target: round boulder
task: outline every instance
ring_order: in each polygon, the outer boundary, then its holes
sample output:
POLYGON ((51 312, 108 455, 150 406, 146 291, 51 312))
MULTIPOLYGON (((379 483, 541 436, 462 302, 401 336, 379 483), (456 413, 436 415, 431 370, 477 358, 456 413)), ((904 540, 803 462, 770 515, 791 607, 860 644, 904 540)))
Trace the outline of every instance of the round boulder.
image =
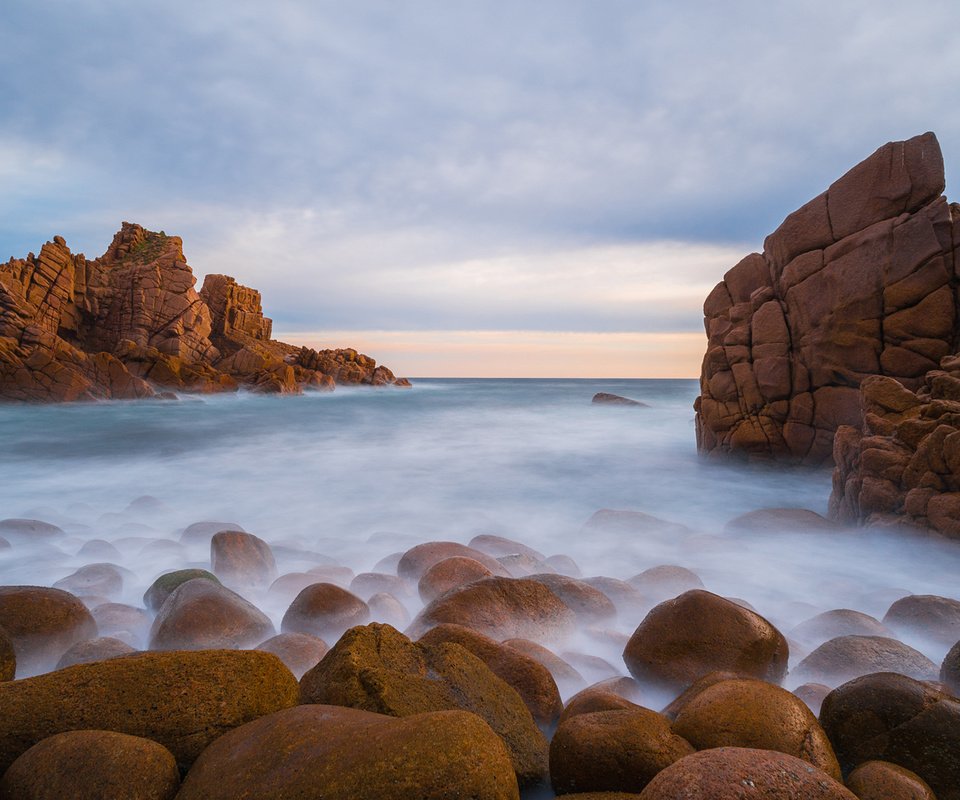
POLYGON ((545 560, 544 554, 515 540, 493 534, 477 534, 469 543, 469 547, 480 551, 495 558, 513 555, 523 555, 540 562, 545 560))
POLYGON ((56 734, 37 743, 17 758, 0 781, 0 798, 16 798, 20 800, 62 800, 66 798, 136 798, 140 800, 174 800, 180 785, 180 777, 174 757, 168 749, 155 741, 122 733, 99 730, 77 730, 56 734))
POLYGON ((305 672, 314 667, 323 657, 329 649, 328 644, 318 637, 300 633, 281 633, 259 644, 255 649, 272 653, 279 657, 293 674, 299 680, 305 672))
POLYGON ((868 761, 855 768, 847 778, 847 787, 861 800, 938 800, 926 782, 913 772, 890 762, 878 761, 868 761))
POLYGON ((452 556, 434 564, 423 573, 418 584, 418 592, 422 601, 427 604, 453 589, 474 581, 489 577, 493 574, 489 568, 475 559, 463 556, 452 556))
POLYGON ((411 597, 413 593, 409 582, 395 575, 375 572, 359 573, 351 580, 349 588, 352 593, 365 600, 377 593, 386 592, 400 598, 411 597))
POLYGON ((504 641, 503 644, 537 661, 549 671, 555 680, 562 695, 568 695, 585 688, 587 682, 577 670, 562 658, 546 647, 528 639, 516 638, 504 641))
POLYGON ((202 521, 194 523, 186 527, 182 532, 180 536, 180 541, 185 544, 196 544, 208 546, 213 536, 217 533, 223 531, 238 531, 243 532, 244 528, 237 523, 229 522, 202 521))
POLYGON ((642 707, 607 688, 602 683, 593 685, 582 690, 569 699, 564 707, 558 723, 563 724, 569 719, 575 716, 603 711, 626 710, 634 710, 642 707))
POLYGON ((508 576, 507 572, 495 559, 476 549, 454 542, 439 541, 420 544, 406 551, 401 558, 397 566, 397 573, 400 577, 413 581, 418 581, 427 570, 440 561, 456 556, 470 558, 481 563, 489 569, 492 574, 498 576, 508 576))
POLYGON ((97 624, 99 633, 103 636, 112 636, 135 640, 139 642, 145 642, 153 620, 151 616, 143 609, 124 604, 111 602, 99 604, 92 609, 91 613, 97 624))
POLYGON ((790 674, 795 681, 823 683, 833 687, 858 677, 877 672, 893 672, 924 680, 935 680, 938 676, 937 666, 920 652, 897 640, 881 636, 868 636, 853 635, 838 637, 827 641, 803 659, 790 674))
POLYGON ((57 526, 40 520, 13 518, 0 520, 0 535, 11 542, 29 542, 48 541, 64 536, 65 532, 57 526))
POLYGON ((948 648, 960 639, 960 601, 950 598, 933 595, 909 595, 894 602, 884 616, 883 623, 902 637, 927 641, 948 648))
POLYGON ((77 664, 90 663, 104 660, 119 656, 127 655, 136 651, 133 647, 120 639, 109 637, 99 637, 88 641, 77 643, 67 650, 60 659, 56 667, 60 669, 77 664))
POLYGON ((531 575, 530 579, 542 583, 557 595, 575 614, 579 623, 588 624, 611 619, 616 616, 617 610, 611 600, 601 591, 581 580, 558 574, 543 573, 531 575))
POLYGON ((282 619, 281 628, 283 632, 305 633, 334 641, 349 628, 366 623, 370 617, 370 610, 367 604, 349 591, 331 583, 314 583, 301 590, 288 608, 282 619))
POLYGON ((941 665, 939 676, 939 680, 948 687, 955 694, 960 694, 960 640, 947 652, 941 665))
POLYGON ((241 531, 219 531, 211 537, 211 563, 213 573, 226 584, 241 587, 266 586, 277 577, 277 567, 273 553, 267 542, 252 534, 241 531))
POLYGON ((656 603, 662 602, 692 589, 703 589, 703 583, 698 574, 692 570, 672 564, 662 564, 657 567, 651 567, 632 577, 627 582, 643 595, 656 603))
POLYGON ((844 636, 869 636, 892 637, 892 632, 877 619, 861 612, 850 609, 834 609, 817 615, 795 626, 788 634, 791 638, 810 646, 818 645, 834 638, 844 636))
POLYGON ((200 578, 208 580, 215 584, 219 585, 221 581, 212 573, 203 569, 190 568, 172 571, 163 574, 156 578, 143 596, 144 603, 147 608, 157 612, 172 592, 187 581, 200 578))
POLYGON ((133 577, 132 573, 113 564, 105 563, 97 563, 84 566, 54 584, 54 588, 61 589, 75 595, 92 595, 114 597, 122 593, 124 582, 124 576, 133 577))
POLYGON ((725 670, 779 684, 787 672, 788 646, 785 638, 774 626, 761 616, 717 595, 701 590, 693 590, 660 604, 650 611, 629 640, 622 656, 633 677, 679 692, 711 671, 725 670))

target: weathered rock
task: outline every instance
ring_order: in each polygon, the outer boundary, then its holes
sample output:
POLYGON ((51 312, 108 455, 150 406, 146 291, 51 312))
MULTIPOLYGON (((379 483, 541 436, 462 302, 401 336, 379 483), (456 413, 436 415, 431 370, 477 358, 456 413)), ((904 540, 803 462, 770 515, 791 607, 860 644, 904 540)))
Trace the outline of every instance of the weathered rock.
POLYGON ((800 662, 791 672, 791 678, 803 682, 814 682, 837 686, 854 678, 877 672, 892 672, 923 680, 937 679, 938 673, 936 665, 918 651, 895 639, 879 636, 862 636, 855 635, 836 637, 822 644, 800 662))
POLYGON ((544 584, 534 580, 492 577, 470 583, 446 593, 425 607, 411 623, 410 635, 417 639, 435 625, 447 622, 466 626, 495 639, 524 638, 540 641, 561 640, 573 631, 575 616, 568 606, 544 584))
POLYGON ((769 800, 857 800, 856 796, 825 773, 801 759, 780 752, 738 747, 721 747, 698 752, 681 759, 657 774, 640 795, 640 800, 743 800, 750 798, 769 800))
POLYGON ((150 632, 150 650, 198 650, 214 648, 240 648, 251 647, 276 633, 273 625, 265 615, 249 602, 227 588, 203 578, 197 578, 183 583, 171 593, 157 614, 150 632))
POLYGON ((211 537, 211 564, 213 573, 226 584, 242 588, 263 586, 267 585, 277 577, 277 568, 273 553, 268 543, 253 534, 239 531, 219 531, 211 537))
POLYGON ((535 660, 549 670, 563 696, 578 692, 586 686, 587 682, 581 674, 565 660, 548 648, 536 642, 521 638, 504 640, 503 644, 535 660))
POLYGON ((455 542, 437 541, 417 545, 404 553, 397 566, 397 573, 400 577, 413 581, 419 581, 426 571, 439 562, 452 557, 463 557, 472 559, 482 564, 494 575, 506 577, 508 573, 495 559, 480 551, 455 542))
POLYGON ((855 679, 833 690, 824 700, 819 719, 832 743, 844 773, 864 762, 874 760, 889 761, 913 771, 929 784, 939 800, 957 800, 960 796, 960 701, 926 684, 905 676, 888 673, 879 673, 855 679))
POLYGON ((180 786, 180 778, 175 758, 167 748, 152 740, 122 733, 98 730, 76 730, 53 735, 36 744, 17 758, 0 781, 0 798, 17 798, 21 800, 61 800, 65 798, 136 798, 140 800, 173 800, 180 786))
POLYGON ((591 402, 597 404, 643 407, 649 407, 648 404, 619 395, 603 392, 595 393, 591 402))
POLYGON ((406 608, 398 599, 387 593, 380 592, 371 596, 367 602, 370 609, 370 616, 371 620, 389 624, 398 629, 405 629, 411 621, 410 615, 406 608))
POLYGON ((836 522, 808 509, 796 508, 762 508, 743 514, 729 521, 724 528, 728 531, 742 533, 757 533, 764 534, 786 532, 835 532, 842 527, 836 522))
POLYGON ((301 678, 301 702, 338 705, 402 717, 433 711, 448 710, 472 711, 484 719, 506 744, 521 788, 534 785, 545 779, 547 771, 547 743, 517 692, 494 674, 486 664, 460 645, 445 643, 430 646, 415 643, 389 626, 374 623, 349 630, 314 668, 301 678))
POLYGON ((478 534, 471 539, 468 546, 496 558, 513 555, 522 555, 541 562, 545 560, 546 556, 538 551, 520 542, 494 534, 478 534))
POLYGON ((943 160, 935 136, 929 133, 908 140, 886 144, 831 185, 827 191, 790 215, 765 241, 763 254, 750 254, 730 270, 704 302, 705 327, 709 339, 701 374, 701 394, 696 403, 698 447, 704 453, 728 453, 817 464, 831 461, 834 435, 840 425, 860 426, 861 412, 858 385, 871 375, 891 376, 914 390, 922 377, 952 351, 956 325, 954 277, 956 210, 941 196, 944 186, 943 160))
POLYGON ((153 619, 144 609, 120 603, 104 603, 96 606, 90 611, 96 623, 101 636, 122 636, 126 639, 133 639, 139 642, 146 642, 153 619))
POLYGON ((939 680, 948 687, 955 695, 960 696, 960 641, 958 641, 947 653, 942 662, 939 674, 939 680))
POLYGON ((111 637, 100 637, 88 641, 75 644, 65 652, 56 665, 56 669, 61 669, 78 664, 91 663, 119 656, 127 655, 137 651, 132 646, 119 639, 111 637))
POLYGON ((461 556, 452 556, 434 564, 425 571, 418 582, 418 592, 422 601, 427 605, 450 590, 471 582, 494 575, 487 566, 472 558, 461 556))
POLYGON ((933 642, 945 648, 951 646, 960 639, 960 600, 932 595, 911 595, 893 602, 883 619, 883 623, 899 634, 933 642))
POLYGON ((805 683, 792 690, 794 694, 805 703, 814 715, 819 716, 823 700, 832 689, 832 687, 818 683, 805 683))
POLYGON ((558 794, 581 791, 641 791, 657 773, 681 758, 694 752, 694 748, 685 740, 671 731, 669 720, 653 711, 638 707, 631 709, 591 712, 568 717, 558 728, 550 745, 550 769, 552 785, 558 794))
POLYGON ((755 679, 732 679, 718 682, 705 688, 683 706, 673 724, 673 731, 688 741, 699 750, 720 747, 742 747, 779 751, 806 760, 835 779, 841 780, 840 769, 827 736, 812 713, 800 699, 780 687, 755 679))
POLYGON ((79 558, 91 559, 95 559, 99 561, 114 561, 118 560, 122 557, 120 551, 111 543, 101 539, 93 539, 86 542, 82 545, 77 554, 79 558))
POLYGON ((700 677, 717 670, 728 670, 746 677, 753 677, 779 684, 787 671, 788 645, 782 634, 764 618, 721 597, 702 590, 691 590, 674 599, 663 602, 651 611, 632 635, 624 651, 624 661, 635 679, 656 683, 675 691, 684 689, 700 677))
POLYGON ((237 523, 230 522, 203 521, 189 524, 181 533, 180 542, 186 544, 196 544, 203 545, 208 547, 213 536, 217 533, 223 531, 244 531, 244 528, 237 523))
POLYGON ((115 565, 107 563, 96 563, 83 566, 70 575, 56 582, 54 588, 61 589, 75 595, 93 595, 111 597, 117 596, 122 592, 125 575, 132 577, 132 573, 115 565))
POLYGON ((867 761, 853 770, 847 779, 847 787, 861 800, 938 800, 929 785, 913 772, 890 762, 878 761, 867 761))
POLYGON ((220 581, 213 573, 202 569, 190 568, 165 573, 157 577, 142 597, 147 608, 155 611, 159 610, 172 592, 185 582, 195 579, 206 579, 219 586, 220 581))
POLYGON ((29 586, 0 586, 0 624, 12 642, 16 653, 16 667, 20 676, 28 676, 54 667, 62 654, 74 644, 94 638, 97 634, 97 626, 92 616, 82 602, 72 595, 59 589, 29 586))
POLYGON ((484 662, 492 672, 516 690, 539 726, 547 729, 556 722, 563 708, 557 685, 548 669, 539 662, 508 646, 463 626, 452 624, 442 624, 433 628, 418 640, 421 644, 432 645, 446 642, 460 645, 484 662))
POLYGON ((789 631, 789 637, 809 645, 820 644, 836 637, 857 635, 862 636, 879 636, 892 637, 892 631, 872 616, 850 609, 834 609, 819 614, 799 624, 789 631))
POLYGON ((327 643, 318 637, 299 633, 281 633, 259 644, 255 649, 271 653, 277 656, 294 675, 299 680, 305 672, 314 667, 329 650, 327 643))
POLYGON ((261 800, 285 800, 296 797, 305 800, 354 800, 358 798, 443 800, 458 797, 480 800, 519 800, 517 785, 505 746, 483 721, 474 715, 459 711, 443 711, 413 715, 401 719, 360 710, 324 705, 304 705, 263 717, 226 734, 206 750, 186 778, 178 800, 232 800, 239 797, 255 797, 261 800))
POLYGON ((8 681, 14 679, 17 665, 16 660, 16 654, 13 641, 3 628, 0 626, 0 681, 8 681))
POLYGON ((350 582, 349 589, 352 593, 365 600, 375 594, 386 592, 398 598, 410 598, 414 593, 409 582, 395 575, 376 572, 358 573, 350 582))
POLYGON ((0 535, 13 542, 33 542, 54 540, 65 535, 64 531, 57 526, 40 520, 13 518, 0 520, 0 535))
POLYGON ((677 565, 660 565, 648 569, 630 578, 627 582, 652 601, 656 603, 675 597, 687 591, 695 589, 703 589, 704 585, 698 575, 691 570, 677 565))
POLYGON ((600 591, 610 599, 614 604, 618 613, 622 617, 632 617, 638 619, 641 612, 645 613, 655 604, 654 600, 626 581, 605 576, 594 576, 580 579, 585 583, 600 591))
POLYGON ((62 731, 89 729, 121 732, 154 740, 171 750, 181 768, 187 768, 208 744, 232 728, 269 713, 294 705, 298 696, 296 680, 274 655, 252 651, 206 651, 202 652, 141 653, 91 664, 77 665, 33 678, 0 683, 0 770, 6 770, 17 757, 38 742, 62 731))
POLYGON ((584 525, 584 529, 588 531, 593 530, 639 535, 647 533, 671 533, 679 535, 690 534, 690 529, 683 525, 665 520, 639 511, 615 509, 600 509, 589 518, 584 525))
POLYGON ((349 628, 366 623, 370 617, 370 610, 367 604, 345 589, 330 583, 314 583, 302 590, 289 606, 282 619, 281 630, 286 633, 292 632, 309 634, 334 641, 349 628))
POLYGON ((661 712, 669 719, 674 720, 688 703, 706 689, 720 682, 739 679, 741 675, 730 671, 720 670, 707 673, 692 683, 670 702, 661 712))
POLYGON ((594 684, 580 691, 568 700, 560 716, 559 724, 563 724, 567 720, 580 714, 585 714, 603 711, 626 710, 633 710, 642 707, 637 704, 600 684, 594 684))
POLYGON ((610 599, 601 591, 578 579, 563 575, 546 573, 531 575, 530 579, 544 584, 572 610, 581 624, 588 624, 608 620, 617 614, 616 608, 610 599))

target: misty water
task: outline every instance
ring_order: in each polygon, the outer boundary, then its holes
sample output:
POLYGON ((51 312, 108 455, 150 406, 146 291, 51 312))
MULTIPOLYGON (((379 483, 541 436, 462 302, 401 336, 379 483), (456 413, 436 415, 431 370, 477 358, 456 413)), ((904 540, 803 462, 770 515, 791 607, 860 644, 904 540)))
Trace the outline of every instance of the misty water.
MULTIPOLYGON (((762 507, 802 507, 826 514, 830 485, 830 470, 796 470, 715 462, 696 455, 693 405, 698 383, 682 380, 449 380, 418 380, 411 390, 338 389, 335 393, 280 397, 239 394, 170 401, 0 407, 0 517, 36 518, 60 525, 69 536, 31 549, 19 546, 0 552, 0 583, 50 585, 91 561, 112 561, 130 571, 120 601, 142 606, 142 592, 162 572, 187 566, 209 567, 209 550, 179 544, 181 529, 201 519, 235 522, 273 545, 281 574, 327 563, 367 572, 385 558, 426 540, 468 541, 477 533, 495 533, 524 542, 547 555, 572 556, 585 576, 627 578, 659 564, 679 564, 695 571, 710 591, 744 600, 785 630, 825 609, 851 608, 881 617, 892 601, 909 593, 953 595, 960 559, 956 546, 935 538, 872 531, 736 533, 724 529, 735 516, 762 507), (636 532, 583 528, 590 515, 602 508, 638 510, 681 525, 636 532), (648 408, 591 405, 597 391, 619 393, 645 402, 648 408), (109 541, 119 554, 110 560, 76 555, 93 538, 109 541)), ((603 635, 584 636, 559 648, 599 656, 624 675, 621 644, 643 618, 641 609, 624 610, 603 635)), ((289 600, 264 592, 245 594, 279 623, 289 600)), ((927 642, 913 642, 938 664, 944 651, 927 642)), ((421 608, 415 595, 404 599, 412 616, 421 608)), ((805 653, 792 652, 791 666, 805 653)))

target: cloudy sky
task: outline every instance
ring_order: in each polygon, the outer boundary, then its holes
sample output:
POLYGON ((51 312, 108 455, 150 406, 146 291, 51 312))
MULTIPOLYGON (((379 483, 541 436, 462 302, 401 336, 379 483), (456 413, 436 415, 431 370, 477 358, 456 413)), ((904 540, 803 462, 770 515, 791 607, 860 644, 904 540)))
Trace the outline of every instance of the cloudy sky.
POLYGON ((0 258, 24 255, 61 233, 75 251, 100 255, 123 219, 182 236, 195 273, 225 272, 261 291, 277 337, 318 346, 357 346, 406 375, 695 376, 703 349, 701 302, 726 269, 761 242, 783 217, 883 143, 934 129, 947 162, 947 192, 960 184, 960 48, 956 44, 956 4, 948 1, 648 2, 641 0, 386 0, 308 1, 3 0, 0 6, 0 258))

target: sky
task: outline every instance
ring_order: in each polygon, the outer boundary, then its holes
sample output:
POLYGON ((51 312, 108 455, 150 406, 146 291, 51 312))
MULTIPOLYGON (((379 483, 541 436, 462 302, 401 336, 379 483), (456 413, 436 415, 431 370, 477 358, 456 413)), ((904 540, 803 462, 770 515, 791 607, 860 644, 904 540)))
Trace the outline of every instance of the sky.
POLYGON ((947 193, 960 183, 960 114, 955 3, 934 1, 652 2, 641 0, 510 0, 304 1, 5 0, 0 6, 0 258, 22 257, 59 233, 76 252, 101 255, 123 219, 181 236, 195 274, 224 273, 260 290, 277 338, 318 347, 354 346, 406 376, 696 377, 703 352, 702 301, 715 283, 787 215, 885 142, 934 130, 947 164, 947 193))

